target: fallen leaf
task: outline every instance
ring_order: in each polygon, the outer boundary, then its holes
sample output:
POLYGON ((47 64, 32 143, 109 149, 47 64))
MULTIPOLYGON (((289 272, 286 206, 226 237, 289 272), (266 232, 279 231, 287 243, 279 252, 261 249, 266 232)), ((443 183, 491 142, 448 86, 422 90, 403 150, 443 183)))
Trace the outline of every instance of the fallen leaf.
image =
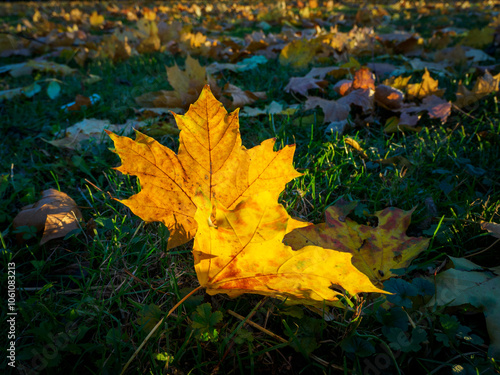
POLYGON ((357 70, 354 76, 352 85, 351 90, 362 89, 366 89, 375 90, 375 77, 373 73, 367 68, 362 68, 358 70, 357 70))
POLYGON ((24 87, 21 87, 17 88, 5 90, 0 91, 0 102, 6 99, 7 100, 9 100, 15 97, 22 95, 25 89, 24 87))
POLYGON ((371 63, 367 63, 366 65, 370 70, 374 72, 374 73, 379 79, 383 76, 393 72, 398 68, 392 64, 386 63, 381 63, 373 62, 371 63))
POLYGON ((417 132, 421 130, 421 127, 416 127, 417 124, 420 117, 417 115, 410 115, 407 113, 402 113, 400 118, 395 116, 388 118, 385 124, 384 128, 384 132, 388 134, 392 134, 392 133, 408 131, 413 132, 417 132))
POLYGON ((418 47, 423 41, 417 34, 405 32, 393 32, 395 33, 384 34, 380 34, 376 36, 377 40, 392 53, 397 54, 405 54, 412 51, 418 47))
POLYGON ((104 36, 100 45, 98 51, 96 55, 104 59, 109 59, 114 62, 125 61, 133 55, 135 51, 129 43, 128 37, 126 36, 121 40, 116 34, 104 36))
POLYGON ((430 95, 434 95, 440 97, 444 94, 445 89, 438 89, 438 81, 433 79, 430 75, 429 71, 425 68, 425 72, 422 78, 422 82, 415 84, 408 84, 406 91, 407 95, 409 99, 415 98, 422 99, 430 95))
POLYGON ((61 89, 61 88, 58 82, 54 81, 51 81, 48 86, 47 89, 47 93, 51 100, 52 99, 53 100, 59 96, 61 89))
POLYGON ((224 88, 223 94, 231 95, 233 99, 232 102, 226 101, 226 106, 234 108, 241 107, 247 105, 253 104, 256 100, 262 100, 267 98, 266 92, 253 92, 246 90, 245 91, 234 85, 227 83, 224 88))
POLYGON ((488 231, 491 235, 497 238, 500 238, 500 224, 489 222, 481 221, 481 229, 488 231))
POLYGON ((196 205, 193 201, 194 194, 199 189, 212 200, 216 199, 222 204, 230 209, 234 208, 240 200, 262 191, 270 191, 276 200, 287 182, 300 175, 291 165, 295 146, 288 146, 277 152, 273 151, 275 140, 270 139, 249 150, 242 148, 237 110, 228 115, 221 103, 216 100, 209 87, 205 86, 198 100, 191 105, 186 115, 174 115, 180 132, 178 155, 149 137, 137 132, 136 141, 107 132, 115 143, 116 151, 122 160, 119 171, 139 177, 142 189, 140 193, 121 201, 145 221, 161 221, 168 227, 170 234, 168 245, 169 249, 187 242, 194 237, 197 225, 194 219, 196 205))
POLYGON ((319 106, 323 111, 324 115, 324 123, 346 121, 349 115, 350 111, 350 104, 343 98, 336 101, 334 100, 327 100, 322 98, 316 97, 308 97, 304 107, 305 110, 312 109, 319 106))
POLYGON ((185 62, 185 70, 183 71, 176 65, 166 68, 168 80, 174 91, 161 90, 161 91, 147 93, 135 98, 136 103, 144 107, 181 108, 188 108, 190 104, 194 103, 207 83, 210 83, 216 97, 220 97, 220 90, 214 82, 207 76, 205 68, 201 66, 199 62, 188 55, 185 62))
POLYGON ((478 77, 471 92, 466 87, 461 84, 459 85, 458 90, 456 94, 457 99, 453 104, 460 108, 465 108, 475 103, 484 97, 490 94, 499 90, 500 74, 493 76, 487 70, 483 76, 484 77, 478 77))
POLYGON ((75 98, 75 101, 65 105, 60 108, 62 109, 70 111, 77 111, 81 110, 84 106, 88 108, 100 100, 100 96, 96 94, 94 94, 89 97, 84 96, 79 94, 77 94, 75 98))
POLYGON ((452 104, 443 99, 438 97, 434 95, 431 95, 424 98, 421 104, 417 106, 413 105, 405 106, 399 109, 401 113, 400 125, 401 124, 412 126, 413 121, 408 121, 408 119, 415 115, 414 114, 423 112, 427 112, 430 118, 440 119, 442 123, 445 123, 451 113, 452 104))
POLYGON ((309 77, 316 78, 323 80, 328 74, 336 78, 341 78, 354 71, 354 68, 339 67, 333 66, 327 67, 314 67, 307 73, 305 77, 309 77))
POLYGON ((90 15, 89 20, 91 26, 97 28, 103 24, 104 22, 104 16, 97 13, 97 11, 95 11, 90 15))
POLYGON ((285 107, 281 104, 275 101, 273 101, 262 109, 258 108, 246 107, 243 108, 239 116, 246 117, 253 117, 263 115, 287 115, 289 116, 293 114, 298 111, 298 105, 292 105, 288 107, 285 107))
POLYGON ((379 105, 387 109, 391 110, 395 110, 400 109, 403 105, 404 95, 402 91, 396 88, 382 84, 376 86, 374 97, 375 102, 379 105))
POLYGON ((212 74, 217 73, 221 71, 226 69, 235 72, 242 72, 258 68, 259 65, 267 63, 268 59, 264 56, 257 55, 249 58, 244 59, 235 64, 227 63, 219 63, 215 62, 206 67, 207 73, 212 74))
POLYGON ((76 69, 71 68, 66 65, 56 63, 43 60, 29 60, 29 61, 21 63, 7 65, 0 67, 0 73, 4 73, 9 72, 10 76, 17 77, 26 75, 30 75, 34 72, 32 71, 50 72, 50 73, 63 75, 63 76, 72 74, 76 72, 76 69))
POLYGON ((490 338, 490 343, 488 355, 497 359, 500 355, 500 304, 498 300, 500 285, 500 267, 488 268, 481 267, 466 259, 450 257, 455 267, 440 273, 430 280, 436 285, 436 293, 427 306, 459 306, 469 304, 477 308, 482 309, 486 320, 486 325, 490 338))
POLYGON ((430 239, 419 237, 408 237, 405 233, 409 225, 412 211, 405 211, 392 207, 376 212, 375 215, 378 219, 378 227, 372 227, 356 223, 346 216, 356 207, 356 202, 348 202, 341 200, 326 210, 326 222, 297 229, 286 235, 284 241, 288 245, 295 249, 310 245, 318 246, 352 254, 354 266, 366 275, 376 285, 382 286, 382 282, 395 275, 390 269, 406 268, 416 256, 427 248, 430 239))
POLYGON ((35 226, 38 232, 43 230, 43 234, 39 245, 41 245, 52 239, 64 237, 70 232, 79 228, 78 221, 82 220, 82 215, 74 200, 65 193, 53 189, 49 189, 42 192, 42 198, 35 204, 23 207, 13 221, 13 227, 16 228, 22 226, 35 226))
POLYGON ((363 159, 367 160, 369 159, 367 155, 363 149, 356 140, 355 140, 351 138, 344 138, 344 142, 353 148, 363 159))
POLYGON ((279 61, 281 65, 289 65, 293 68, 298 69, 306 67, 314 58, 317 49, 319 45, 318 40, 297 39, 287 44, 281 51, 279 57, 279 61))
POLYGON ((406 88, 410 79, 411 79, 411 76, 405 77, 400 76, 398 77, 391 77, 387 79, 383 82, 384 85, 400 90, 402 90, 406 88))
POLYGON ((288 93, 293 92, 298 93, 304 96, 307 96, 308 91, 312 89, 318 89, 322 92, 324 92, 324 88, 328 85, 327 81, 310 77, 304 76, 306 77, 292 77, 287 85, 284 90, 284 91, 288 93))
POLYGON ((338 290, 347 291, 352 295, 362 292, 384 292, 371 284, 370 280, 352 265, 350 254, 314 246, 304 246, 296 251, 282 243, 290 218, 283 206, 277 203, 275 197, 267 192, 246 198, 236 205, 233 210, 229 210, 216 202, 216 226, 210 222, 212 208, 209 200, 199 193, 194 198, 198 209, 195 215, 198 227, 193 248, 195 267, 200 285, 206 288, 208 294, 226 293, 231 297, 236 297, 244 293, 255 293, 285 299, 293 303, 300 303, 318 306, 331 305, 337 302, 338 290))
POLYGON ((76 149, 80 149, 82 141, 93 139, 98 143, 101 143, 104 138, 104 131, 107 130, 127 134, 131 133, 134 127, 138 128, 144 124, 134 120, 128 120, 124 125, 112 125, 108 120, 86 119, 71 126, 66 129, 64 138, 49 141, 47 142, 57 147, 62 147, 75 150, 76 149))
POLYGON ((461 43, 464 45, 476 48, 482 48, 489 45, 493 42, 495 30, 490 27, 486 27, 482 29, 473 29, 469 31, 466 36, 462 39, 461 43))

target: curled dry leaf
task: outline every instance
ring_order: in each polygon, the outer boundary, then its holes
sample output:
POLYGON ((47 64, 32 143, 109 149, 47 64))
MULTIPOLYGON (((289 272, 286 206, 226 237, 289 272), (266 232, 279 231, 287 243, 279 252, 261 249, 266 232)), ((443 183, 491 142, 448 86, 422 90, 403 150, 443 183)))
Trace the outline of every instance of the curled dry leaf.
POLYGON ((336 303, 339 291, 348 291, 351 295, 362 292, 385 292, 373 285, 368 278, 354 267, 351 262, 351 255, 344 252, 326 249, 316 246, 304 246, 296 251, 282 242, 284 236, 289 230, 290 221, 295 228, 298 222, 290 218, 283 206, 277 203, 275 197, 267 191, 257 195, 243 199, 231 211, 216 202, 216 225, 211 224, 209 220, 213 210, 209 199, 198 193, 193 198, 198 208, 195 215, 198 226, 193 251, 196 272, 200 283, 209 294, 225 293, 232 297, 236 297, 244 293, 255 293, 285 299, 293 303, 302 303, 322 307, 324 303, 331 305, 336 303))
POLYGON ((411 126, 415 126, 418 119, 415 114, 423 112, 427 112, 430 118, 440 119, 442 123, 445 123, 451 113, 451 103, 445 100, 434 95, 431 95, 424 98, 421 105, 417 106, 412 106, 412 105, 404 107, 399 110, 401 113, 401 119, 400 124, 411 126), (413 119, 416 118, 416 120, 413 124, 412 118, 413 119))
POLYGON ((306 96, 309 90, 314 89, 318 89, 323 92, 328 83, 327 81, 310 77, 304 76, 306 77, 292 77, 287 85, 284 90, 289 93, 292 92, 298 93, 304 96, 306 96))
POLYGON ((311 245, 327 248, 352 254, 354 266, 366 275, 376 285, 381 286, 383 281, 395 275, 391 271, 391 269, 405 268, 421 252, 427 248, 430 239, 424 238, 408 237, 405 233, 410 223, 412 211, 405 211, 392 207, 376 212, 375 215, 378 219, 378 227, 372 227, 356 223, 346 216, 356 207, 356 202, 347 202, 342 200, 326 209, 326 222, 297 229, 286 235, 283 242, 295 249, 311 245))
POLYGON ((481 221, 481 229, 488 231, 491 235, 497 238, 500 238, 500 224, 489 222, 481 221))
POLYGON ((404 96, 403 92, 396 88, 382 84, 381 84, 376 87, 375 92, 374 99, 377 104, 387 109, 391 110, 395 110, 400 109, 403 105, 404 96))
POLYGON ((232 102, 226 100, 226 106, 233 107, 231 108, 241 107, 252 104, 257 100, 266 99, 267 97, 266 92, 251 92, 247 90, 243 90, 236 86, 229 83, 227 83, 224 88, 223 93, 229 95, 233 98, 232 102))
MULTIPOLYGON (((43 235, 40 243, 41 245, 52 239, 63 237, 70 232, 79 228, 78 221, 82 219, 82 215, 74 200, 65 193, 53 189, 49 189, 42 192, 42 199, 32 205, 23 207, 20 213, 13 219, 13 227, 16 228, 22 226, 35 226, 38 232, 43 230, 43 235)), ((22 234, 18 239, 22 239, 22 234)))

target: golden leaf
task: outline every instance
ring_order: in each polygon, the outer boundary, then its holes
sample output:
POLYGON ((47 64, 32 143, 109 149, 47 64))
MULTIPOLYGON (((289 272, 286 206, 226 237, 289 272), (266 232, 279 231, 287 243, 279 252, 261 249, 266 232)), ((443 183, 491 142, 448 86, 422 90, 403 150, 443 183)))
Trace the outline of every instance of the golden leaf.
POLYGON ((180 131, 178 155, 149 137, 137 131, 136 141, 112 133, 108 133, 115 143, 116 151, 122 160, 122 166, 116 169, 124 173, 138 176, 141 183, 141 192, 121 202, 128 206, 134 213, 146 221, 161 221, 167 226, 170 232, 168 248, 172 248, 188 241, 194 237, 197 225, 194 219, 196 205, 192 199, 196 191, 200 190, 206 196, 217 200, 230 210, 243 198, 257 194, 264 190, 269 191, 276 200, 287 182, 300 175, 292 166, 293 154, 296 146, 288 146, 277 152, 273 151, 275 141, 271 139, 249 150, 242 148, 237 110, 229 114, 211 92, 209 86, 205 86, 198 100, 191 106, 185 115, 174 115, 180 131))
POLYGON ((103 15, 99 15, 96 11, 94 11, 89 18, 90 25, 93 27, 97 27, 101 26, 104 22, 104 17, 103 15))
POLYGON ((409 98, 416 98, 421 99, 430 95, 434 95, 440 98, 444 93, 445 89, 438 89, 438 81, 433 79, 427 69, 425 69, 425 72, 422 78, 422 82, 415 84, 408 84, 406 91, 409 98))
POLYGON ((193 251, 197 276, 201 286, 205 287, 208 294, 225 293, 234 298, 244 293, 253 293, 280 298, 287 298, 290 302, 321 306, 325 303, 329 305, 335 304, 340 293, 334 290, 348 291, 351 295, 362 292, 384 292, 373 285, 368 278, 354 267, 351 262, 351 254, 322 248, 315 246, 306 246, 296 251, 282 243, 283 238, 291 219, 282 205, 278 204, 274 196, 267 191, 240 201, 233 210, 227 209, 216 201, 216 226, 210 224, 209 219, 212 212, 211 202, 199 192, 193 199, 198 207, 195 217, 198 225, 193 251))

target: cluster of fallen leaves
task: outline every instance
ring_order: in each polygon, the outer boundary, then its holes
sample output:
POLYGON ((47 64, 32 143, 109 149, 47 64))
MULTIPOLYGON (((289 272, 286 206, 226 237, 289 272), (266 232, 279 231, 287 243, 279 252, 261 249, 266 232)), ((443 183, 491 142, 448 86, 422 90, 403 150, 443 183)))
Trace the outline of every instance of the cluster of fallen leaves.
MULTIPOLYGON (((237 110, 229 114, 206 85, 199 98, 184 115, 174 115, 181 133, 178 154, 138 131, 135 140, 108 132, 122 161, 119 171, 138 177, 142 188, 140 193, 121 201, 143 220, 164 222, 170 232, 168 248, 176 247, 194 238, 193 255, 199 284, 210 294, 224 293, 232 297, 247 293, 255 293, 285 299, 290 303, 299 303, 321 307, 325 305, 339 306, 338 296, 369 292, 385 293, 383 282, 397 275, 392 271, 408 267, 411 261, 428 247, 429 238, 408 237, 405 233, 409 226, 412 212, 390 207, 375 213, 378 223, 375 227, 359 224, 348 217, 358 204, 341 200, 326 210, 326 222, 316 225, 292 218, 277 200, 288 181, 299 176, 292 165, 294 145, 273 152, 274 140, 270 139, 248 150, 241 144, 237 110)), ((448 270, 438 275, 436 282, 439 292, 429 306, 470 303, 484 309, 491 338, 490 353, 495 356, 499 350, 498 343, 497 310, 488 295, 499 283, 494 269, 489 273, 466 274, 467 278, 448 270)), ((498 232, 496 224, 484 223, 485 229, 498 232)), ((473 263, 458 258, 470 268, 473 263)))
MULTIPOLYGON (((474 103, 498 89, 500 77, 489 72, 498 68, 492 55, 484 51, 495 45, 500 21, 492 17, 487 27, 471 30, 455 27, 436 27, 431 36, 426 39, 414 32, 405 32, 392 27, 392 32, 375 32, 383 24, 389 31, 391 18, 402 15, 409 20, 413 11, 424 17, 434 11, 433 5, 420 5, 416 8, 407 1, 384 7, 363 6, 352 19, 333 11, 333 2, 301 1, 263 5, 256 7, 240 4, 191 4, 187 6, 177 3, 143 8, 120 4, 98 5, 89 9, 79 3, 71 10, 49 5, 33 9, 16 24, 4 25, 0 38, 0 57, 18 55, 29 57, 28 62, 2 67, 0 72, 18 76, 37 70, 60 75, 74 74, 76 70, 47 60, 59 56, 83 66, 91 59, 107 59, 121 61, 138 54, 155 52, 188 53, 185 70, 177 66, 167 67, 167 78, 173 90, 147 93, 136 98, 137 104, 150 109, 147 116, 162 114, 167 110, 185 109, 196 100, 205 84, 210 84, 214 95, 228 108, 244 107, 241 115, 254 116, 265 114, 292 115, 300 108, 305 110, 320 107, 324 114, 323 120, 328 131, 343 132, 348 125, 384 124, 385 132, 417 130, 420 118, 424 115, 446 122, 452 110, 469 111, 474 108, 474 103), (244 74, 276 58, 282 66, 297 69, 333 61, 339 65, 314 67, 304 76, 292 77, 284 89, 296 99, 294 103, 272 102, 263 108, 251 107, 257 101, 267 100, 265 92, 250 92, 230 83, 218 88, 217 81, 227 71, 244 74), (456 91, 447 93, 439 87, 439 78, 448 78, 465 69, 478 72, 478 76, 470 88, 459 82, 456 91), (258 30, 241 37, 229 36, 236 25, 243 27, 254 27, 258 30), (211 58, 217 61, 204 68, 188 54, 211 58), (368 54, 377 59, 363 68, 357 60, 368 54), (333 84, 338 98, 322 96, 329 84, 333 84), (425 71, 420 81, 408 83, 420 77, 420 71, 425 71), (352 26, 349 31, 339 31, 340 27, 352 26), (269 32, 277 27, 282 28, 280 33, 269 32)), ((29 98, 42 90, 39 81, 27 87, 7 88, 0 92, 0 100, 22 95, 29 98)), ((442 4, 444 14, 475 11, 466 4, 442 4)), ((61 90, 58 81, 51 81, 47 88, 50 98, 57 97, 61 90)), ((3 11, 9 14, 19 11, 17 4, 9 4, 3 11)))
POLYGON ((299 176, 292 166, 294 145, 273 152, 274 140, 270 139, 251 149, 242 146, 239 130, 238 111, 228 114, 206 85, 199 98, 184 115, 174 115, 181 134, 178 155, 139 131, 135 140, 109 133, 122 160, 119 171, 139 177, 142 189, 140 193, 121 201, 145 221, 162 221, 170 231, 168 247, 173 248, 194 238, 193 253, 197 275, 201 285, 211 294, 223 292, 233 297, 248 292, 287 298, 291 301, 318 305, 335 303, 338 295, 347 292, 352 295, 361 292, 384 292, 374 285, 391 276, 390 269, 404 267, 421 251, 427 247, 428 239, 407 238, 404 233, 409 225, 409 213, 394 209, 377 213, 380 219, 378 229, 360 226, 346 218, 350 211, 338 206, 339 212, 329 211, 328 229, 322 228, 324 243, 307 239, 308 231, 320 228, 292 218, 276 200, 288 181, 299 176))
MULTIPOLYGON (((225 292, 232 297, 248 292, 286 298, 291 302, 317 305, 336 304, 340 293, 382 292, 382 282, 394 276, 393 269, 404 268, 428 245, 428 239, 405 236, 412 214, 392 207, 374 214, 378 221, 377 227, 358 224, 348 216, 356 204, 341 201, 327 210, 325 223, 314 225, 291 218, 277 200, 286 183, 300 175, 292 166, 293 145, 275 152, 273 139, 250 149, 241 146, 237 111, 228 115, 225 109, 242 107, 241 116, 292 115, 320 107, 326 129, 341 133, 351 126, 382 123, 385 132, 418 130, 422 115, 446 123, 453 110, 469 112, 479 100, 499 90, 498 66, 488 49, 497 43, 500 20, 492 16, 487 27, 470 30, 457 27, 437 27, 428 38, 394 29, 388 33, 375 30, 397 14, 409 18, 410 2, 400 2, 388 8, 361 7, 353 19, 320 8, 317 1, 268 4, 257 8, 238 4, 173 4, 144 8, 121 4, 99 5, 90 12, 78 4, 71 10, 48 6, 30 9, 17 25, 2 25, 0 57, 25 56, 28 61, 0 67, 0 73, 18 77, 38 72, 61 76, 78 74, 74 68, 50 61, 57 57, 84 66, 92 59, 109 59, 117 63, 139 54, 155 52, 187 55, 185 67, 166 67, 166 75, 172 89, 148 93, 134 99, 142 107, 138 118, 117 126, 103 120, 87 119, 66 129, 63 139, 49 141, 54 145, 77 149, 83 139, 102 139, 103 130, 126 133, 146 125, 140 117, 189 110, 185 115, 175 115, 178 128, 166 126, 167 132, 179 134, 180 146, 177 154, 138 131, 136 141, 110 133, 123 163, 119 171, 140 177, 142 192, 122 202, 145 221, 161 221, 170 229, 169 249, 194 239, 193 255, 199 282, 210 294, 225 292), (273 61, 288 69, 299 71, 314 65, 306 74, 292 77, 285 87, 287 103, 274 101, 259 109, 258 104, 268 100, 266 92, 250 92, 228 82, 224 73, 245 74, 273 61), (453 91, 446 91, 438 81, 452 77, 460 71, 475 73, 469 84, 458 83, 453 91), (229 36, 237 21, 239 26, 255 27, 259 30, 241 37, 229 36), (203 67, 193 56, 200 56, 217 61, 203 67), (369 54, 375 61, 362 66, 359 61, 369 54)), ((498 285, 497 269, 485 269, 464 260, 452 259, 454 267, 437 275, 438 291, 432 303, 439 305, 470 303, 485 310, 493 351, 499 352, 498 310, 488 296, 498 285)), ((43 232, 42 243, 77 230, 81 215, 73 200, 64 194, 50 189, 41 201, 23 209, 14 222, 14 228, 32 226, 43 232)), ((41 92, 44 85, 48 96, 55 100, 63 89, 61 81, 51 78, 23 87, 1 87, 0 101, 22 96, 30 98, 41 92)), ((63 109, 74 111, 94 104, 91 96, 78 96, 63 109)), ((469 11, 466 3, 443 5, 443 11, 469 11)), ((424 17, 434 9, 424 4, 417 11, 424 17)), ((86 86, 100 77, 90 76, 81 78, 86 86)), ((7 14, 15 13, 19 4, 8 4, 7 14)), ((324 2, 324 8, 332 10, 333 2, 324 2)), ((499 232, 491 223, 485 229, 499 232)), ((350 145, 363 152, 352 139, 350 145)))

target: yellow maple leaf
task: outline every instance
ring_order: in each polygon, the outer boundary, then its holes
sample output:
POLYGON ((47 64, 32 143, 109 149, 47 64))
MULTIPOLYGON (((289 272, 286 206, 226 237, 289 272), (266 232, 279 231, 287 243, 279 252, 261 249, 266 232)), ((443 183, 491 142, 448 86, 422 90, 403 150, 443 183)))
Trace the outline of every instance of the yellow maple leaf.
POLYGON ((414 84, 408 84, 406 91, 408 98, 415 98, 422 99, 427 96, 434 95, 440 98, 444 93, 445 89, 438 89, 439 82, 431 77, 429 71, 425 68, 425 72, 422 78, 422 82, 414 84))
POLYGON ((232 297, 236 297, 244 293, 253 293, 288 299, 291 303, 302 303, 320 307, 324 304, 333 305, 338 300, 337 296, 347 290, 351 295, 362 292, 385 292, 375 287, 365 275, 357 270, 351 263, 352 254, 312 246, 306 246, 296 251, 281 242, 292 220, 282 205, 278 204, 274 196, 268 192, 264 192, 259 195, 250 197, 240 201, 232 211, 216 202, 216 226, 209 220, 213 209, 209 200, 200 193, 195 195, 194 200, 198 207, 195 216, 198 226, 193 249, 195 268, 199 281, 209 294, 225 293, 232 297))
POLYGON ((94 11, 89 18, 90 25, 93 27, 97 27, 101 26, 104 22, 104 17, 103 15, 99 15, 96 11, 94 11))
POLYGON ((194 219, 196 205, 192 199, 197 190, 231 209, 243 198, 257 194, 264 190, 269 191, 276 200, 287 182, 300 175, 293 167, 292 163, 295 146, 288 146, 277 152, 273 151, 275 140, 271 139, 265 141, 260 145, 248 150, 241 145, 238 116, 238 110, 229 114, 211 92, 209 86, 205 86, 198 100, 191 106, 185 115, 174 115, 180 132, 179 138, 180 144, 178 154, 138 131, 135 141, 108 132, 115 144, 116 151, 122 160, 119 171, 139 177, 142 189, 140 193, 121 201, 145 221, 161 221, 167 226, 170 232, 168 248, 172 248, 188 241, 194 237, 197 225, 194 219))
POLYGON ((400 209, 391 207, 375 213, 378 220, 378 226, 374 228, 356 223, 346 216, 356 207, 356 202, 349 202, 341 201, 326 210, 326 223, 312 225, 292 231, 285 238, 285 243, 297 249, 307 245, 314 245, 353 254, 353 264, 375 284, 381 286, 383 281, 395 275, 390 269, 405 268, 419 253, 427 248, 429 242, 427 238, 408 237, 405 233, 410 223, 412 211, 404 211, 400 209))

